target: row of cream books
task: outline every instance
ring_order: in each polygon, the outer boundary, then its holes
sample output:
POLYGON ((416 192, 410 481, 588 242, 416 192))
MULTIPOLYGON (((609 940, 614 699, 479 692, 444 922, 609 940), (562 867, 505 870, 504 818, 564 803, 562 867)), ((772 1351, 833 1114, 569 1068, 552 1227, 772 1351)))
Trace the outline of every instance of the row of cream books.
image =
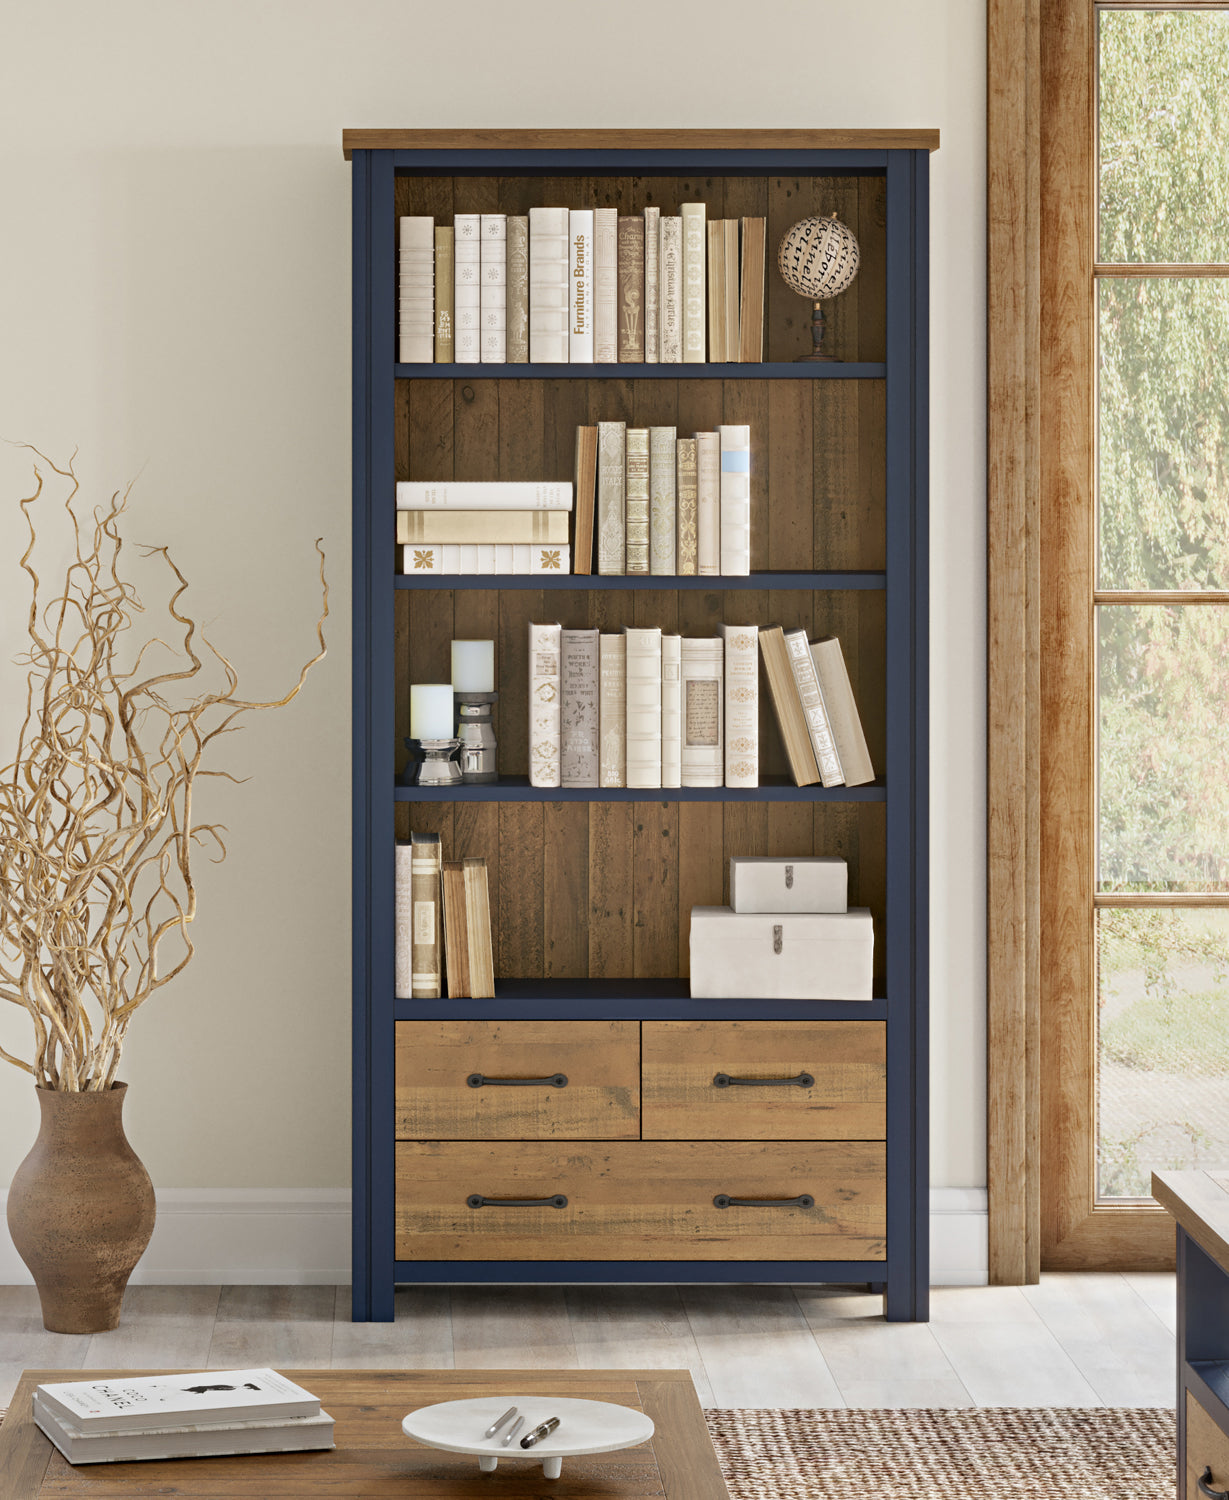
POLYGON ((239 1370, 215 1370, 40 1385, 35 1389, 31 1411, 37 1425, 70 1464, 81 1464, 325 1449, 334 1448, 334 1422, 311 1393, 270 1368, 239 1370))
POLYGON ((714 638, 687 638, 655 627, 625 627, 619 634, 531 621, 528 645, 529 707, 529 778, 532 786, 590 788, 755 787, 759 785, 759 657, 763 656, 769 690, 795 784, 860 785, 875 777, 840 644, 835 636, 810 644, 805 631, 723 623, 714 638))
POLYGON ((449 998, 493 998, 495 993, 487 864, 484 858, 445 859, 439 834, 411 832, 410 842, 395 845, 394 990, 396 999, 439 999, 446 989, 449 998))
POLYGON ((650 205, 641 214, 621 216, 615 208, 533 207, 526 214, 456 213, 452 225, 437 224, 431 215, 399 218, 398 350, 400 363, 533 363, 556 364, 758 362, 763 356, 766 221, 761 217, 709 220, 704 202, 688 202, 672 215, 650 205))
POLYGON ((621 420, 577 428, 574 481, 399 481, 396 486, 396 539, 402 547, 402 573, 566 573, 611 575, 712 576, 750 574, 751 496, 751 436, 748 424, 724 424, 711 431, 680 437, 676 425, 634 427, 621 420))

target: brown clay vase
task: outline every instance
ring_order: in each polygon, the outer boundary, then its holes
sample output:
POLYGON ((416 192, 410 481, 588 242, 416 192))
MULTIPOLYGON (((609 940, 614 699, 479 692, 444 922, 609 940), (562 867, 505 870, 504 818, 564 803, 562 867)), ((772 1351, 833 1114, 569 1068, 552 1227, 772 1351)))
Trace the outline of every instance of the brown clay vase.
POLYGON ((45 1328, 61 1333, 93 1333, 116 1328, 127 1281, 150 1239, 155 1221, 155 1196, 150 1178, 125 1136, 121 1115, 128 1085, 118 1082, 107 1092, 62 1092, 37 1088, 41 1117, 39 1136, 14 1176, 7 1200, 7 1219, 14 1245, 33 1276, 40 1296, 45 1328))

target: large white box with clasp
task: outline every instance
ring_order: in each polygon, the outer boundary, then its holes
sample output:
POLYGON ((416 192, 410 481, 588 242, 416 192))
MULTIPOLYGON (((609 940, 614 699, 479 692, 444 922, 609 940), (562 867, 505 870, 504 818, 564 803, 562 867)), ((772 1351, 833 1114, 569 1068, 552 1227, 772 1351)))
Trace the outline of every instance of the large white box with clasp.
POLYGON ((792 859, 768 856, 733 856, 730 860, 730 905, 735 913, 846 913, 848 905, 848 868, 845 860, 837 857, 809 856, 792 859))
POLYGON ((737 913, 728 907, 696 907, 691 910, 690 941, 690 990, 693 998, 712 999, 729 998, 871 1000, 873 975, 873 925, 869 909, 856 908, 840 913, 737 913))

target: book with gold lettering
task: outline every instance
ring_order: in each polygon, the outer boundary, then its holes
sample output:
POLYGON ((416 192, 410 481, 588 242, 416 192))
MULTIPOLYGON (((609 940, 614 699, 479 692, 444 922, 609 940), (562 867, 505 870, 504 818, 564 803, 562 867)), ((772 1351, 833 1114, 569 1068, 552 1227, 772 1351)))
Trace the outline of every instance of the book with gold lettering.
POLYGON ((537 787, 558 787, 560 783, 561 676, 560 672, 561 624, 531 622, 528 627, 529 702, 529 727, 528 740, 530 785, 537 787))
POLYGON ((754 788, 759 786, 758 626, 721 624, 717 626, 717 632, 724 642, 725 736, 725 783, 727 787, 754 788))
POLYGON ((784 632, 783 637, 801 706, 823 785, 827 787, 843 784, 844 776, 806 633, 802 628, 784 632))
POLYGON ((481 359, 480 329, 481 309, 481 215, 476 213, 457 213, 454 217, 454 357, 456 363, 479 363, 481 359))
POLYGON ((678 363, 682 361, 683 293, 683 250, 682 217, 675 215, 663 215, 660 220, 659 277, 659 361, 665 363, 678 363))
POLYGON ((650 434, 648 428, 628 428, 626 432, 626 560, 625 571, 629 575, 650 573, 650 434))
POLYGON ((660 363, 660 316, 659 312, 660 290, 660 207, 647 206, 644 210, 644 359, 646 363, 660 363))
POLYGON ((599 631, 595 628, 566 629, 561 630, 560 674, 561 678, 560 786, 582 788, 597 787, 599 767, 599 631))
POLYGON ((598 572, 602 575, 621 575, 626 573, 626 426, 624 422, 598 422, 597 526, 598 530, 598 572))
POLYGON ((527 363, 529 358, 529 220, 527 215, 509 215, 507 222, 507 363, 527 363))
POLYGON ((567 545, 518 544, 421 543, 402 546, 402 572, 408 574, 469 574, 488 575, 565 574, 571 571, 571 551, 567 545))
POLYGON ((434 267, 435 302, 435 320, 434 361, 438 363, 453 363, 455 358, 454 323, 454 230, 452 226, 436 226, 434 233, 435 262, 434 267))
POLYGON ((652 426, 650 430, 650 573, 662 575, 674 575, 677 571, 677 428, 673 426, 652 426))
POLYGON ((706 260, 706 206, 701 202, 681 204, 683 263, 682 290, 682 362, 705 362, 706 330, 705 264, 706 260))
POLYGON ((485 213, 481 216, 481 242, 480 261, 481 279, 480 302, 480 342, 481 362, 506 364, 506 250, 507 216, 501 213, 485 213))
POLYGON ((638 215, 618 218, 618 362, 644 363, 644 219, 638 215))
POLYGON ((692 576, 697 575, 698 547, 697 518, 697 440, 693 438, 680 438, 676 446, 677 545, 677 570, 679 575, 692 576))
POLYGON ((620 633, 603 634, 599 637, 599 732, 600 740, 599 785, 603 787, 622 787, 626 785, 626 637, 620 633))
POLYGON ((594 333, 592 317, 593 287, 593 209, 571 209, 569 215, 569 358, 571 363, 594 363, 594 333))
POLYGON ((598 428, 593 425, 578 427, 575 458, 575 509, 573 543, 573 566, 576 574, 590 575, 593 569, 594 530, 597 476, 598 428))

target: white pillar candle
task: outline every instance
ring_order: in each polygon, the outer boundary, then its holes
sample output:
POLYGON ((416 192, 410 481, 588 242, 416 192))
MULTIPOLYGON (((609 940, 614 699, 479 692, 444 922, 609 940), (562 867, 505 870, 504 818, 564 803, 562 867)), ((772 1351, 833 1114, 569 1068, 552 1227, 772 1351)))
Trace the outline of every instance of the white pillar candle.
POLYGON ((419 740, 451 739, 455 737, 453 690, 451 684, 417 684, 410 687, 410 737, 419 740))
POLYGON ((455 692, 465 692, 486 693, 494 691, 494 641, 458 639, 452 641, 452 687, 455 692))

